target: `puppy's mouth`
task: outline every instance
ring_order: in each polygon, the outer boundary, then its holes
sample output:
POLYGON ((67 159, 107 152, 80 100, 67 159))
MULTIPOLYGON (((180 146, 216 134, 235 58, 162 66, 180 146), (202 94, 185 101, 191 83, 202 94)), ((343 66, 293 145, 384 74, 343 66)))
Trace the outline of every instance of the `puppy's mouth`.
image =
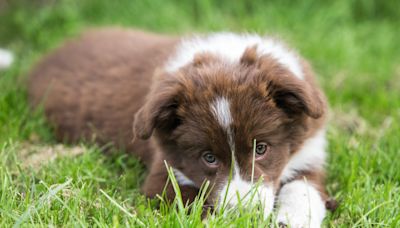
POLYGON ((253 183, 244 180, 237 176, 234 176, 232 180, 228 180, 223 186, 219 192, 218 197, 218 207, 236 208, 237 207, 261 207, 265 214, 270 214, 273 209, 275 198, 274 188, 272 184, 265 183, 261 180, 253 183))
MULTIPOLYGON (((275 200, 275 193, 272 183, 266 183, 261 179, 254 182, 244 180, 238 175, 234 175, 232 179, 227 178, 227 179, 221 186, 212 186, 213 190, 209 189, 207 190, 214 191, 206 200, 204 203, 203 209, 207 210, 209 209, 213 210, 216 208, 230 208, 230 209, 238 207, 261 207, 266 215, 272 212, 275 200)), ((200 191, 200 187, 196 185, 193 181, 182 172, 179 169, 173 168, 175 177, 180 186, 186 188, 194 188, 200 191)))

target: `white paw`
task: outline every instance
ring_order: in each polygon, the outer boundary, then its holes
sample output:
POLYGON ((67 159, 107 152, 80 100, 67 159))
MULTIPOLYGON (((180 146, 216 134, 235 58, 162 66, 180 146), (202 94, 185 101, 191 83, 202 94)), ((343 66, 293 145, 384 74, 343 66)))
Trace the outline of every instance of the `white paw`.
POLYGON ((299 215, 302 213, 295 215, 291 215, 283 213, 279 213, 277 219, 277 223, 288 227, 295 228, 317 228, 321 226, 321 222, 314 219, 314 220, 309 217, 310 216, 304 215, 299 215))
POLYGON ((319 193, 313 186, 309 184, 304 181, 294 181, 283 186, 279 194, 278 199, 278 208, 277 223, 288 225, 288 227, 301 228, 316 228, 321 227, 321 224, 325 216, 325 211, 326 211, 324 203, 321 198, 319 193))

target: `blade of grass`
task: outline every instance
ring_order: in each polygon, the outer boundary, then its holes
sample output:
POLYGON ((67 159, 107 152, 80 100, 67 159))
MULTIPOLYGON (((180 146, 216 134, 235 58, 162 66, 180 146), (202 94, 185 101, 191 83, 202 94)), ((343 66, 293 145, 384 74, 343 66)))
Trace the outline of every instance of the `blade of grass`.
POLYGON ((59 185, 55 188, 50 190, 37 201, 39 202, 34 205, 29 206, 27 210, 20 216, 14 224, 13 227, 14 228, 18 227, 28 219, 31 218, 31 214, 36 212, 42 208, 46 202, 50 201, 56 194, 69 185, 72 181, 72 179, 70 179, 68 180, 62 184, 59 185))
POLYGON ((113 204, 123 212, 129 217, 133 218, 135 217, 134 214, 130 213, 129 211, 119 204, 111 197, 105 192, 101 189, 99 191, 113 204))

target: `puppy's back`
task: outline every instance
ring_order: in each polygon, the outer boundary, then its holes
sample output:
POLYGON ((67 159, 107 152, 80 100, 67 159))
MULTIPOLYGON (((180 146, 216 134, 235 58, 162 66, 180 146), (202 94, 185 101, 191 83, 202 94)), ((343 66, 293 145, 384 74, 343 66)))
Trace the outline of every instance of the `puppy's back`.
POLYGON ((132 123, 135 112, 141 107, 150 85, 155 68, 164 62, 176 42, 176 39, 137 31, 114 28, 87 31, 78 38, 68 42, 43 59, 30 74, 28 88, 30 102, 34 106, 42 105, 47 117, 54 126, 58 139, 69 142, 73 142, 81 138, 90 139, 94 136, 98 142, 105 143, 112 142, 128 148, 132 137, 132 123))

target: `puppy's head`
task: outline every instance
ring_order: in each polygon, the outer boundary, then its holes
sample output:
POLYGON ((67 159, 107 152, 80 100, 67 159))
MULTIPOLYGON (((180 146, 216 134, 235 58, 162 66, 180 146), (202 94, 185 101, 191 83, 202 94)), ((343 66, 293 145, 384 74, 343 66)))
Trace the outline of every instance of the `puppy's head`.
POLYGON ((237 194, 243 198, 257 182, 262 183, 258 188, 256 196, 272 201, 269 205, 273 206, 273 197, 279 184, 279 178, 290 157, 307 137, 315 122, 323 116, 324 101, 319 92, 310 82, 296 77, 287 69, 269 56, 256 57, 254 48, 249 48, 243 55, 240 61, 235 63, 225 61, 211 54, 204 53, 196 56, 193 61, 173 73, 160 73, 155 82, 145 105, 135 116, 134 129, 137 138, 148 139, 153 134, 169 165, 173 167, 178 180, 183 185, 192 185, 199 188, 205 180, 209 180, 213 186, 209 200, 222 202, 223 199, 232 204, 237 203, 237 194))

